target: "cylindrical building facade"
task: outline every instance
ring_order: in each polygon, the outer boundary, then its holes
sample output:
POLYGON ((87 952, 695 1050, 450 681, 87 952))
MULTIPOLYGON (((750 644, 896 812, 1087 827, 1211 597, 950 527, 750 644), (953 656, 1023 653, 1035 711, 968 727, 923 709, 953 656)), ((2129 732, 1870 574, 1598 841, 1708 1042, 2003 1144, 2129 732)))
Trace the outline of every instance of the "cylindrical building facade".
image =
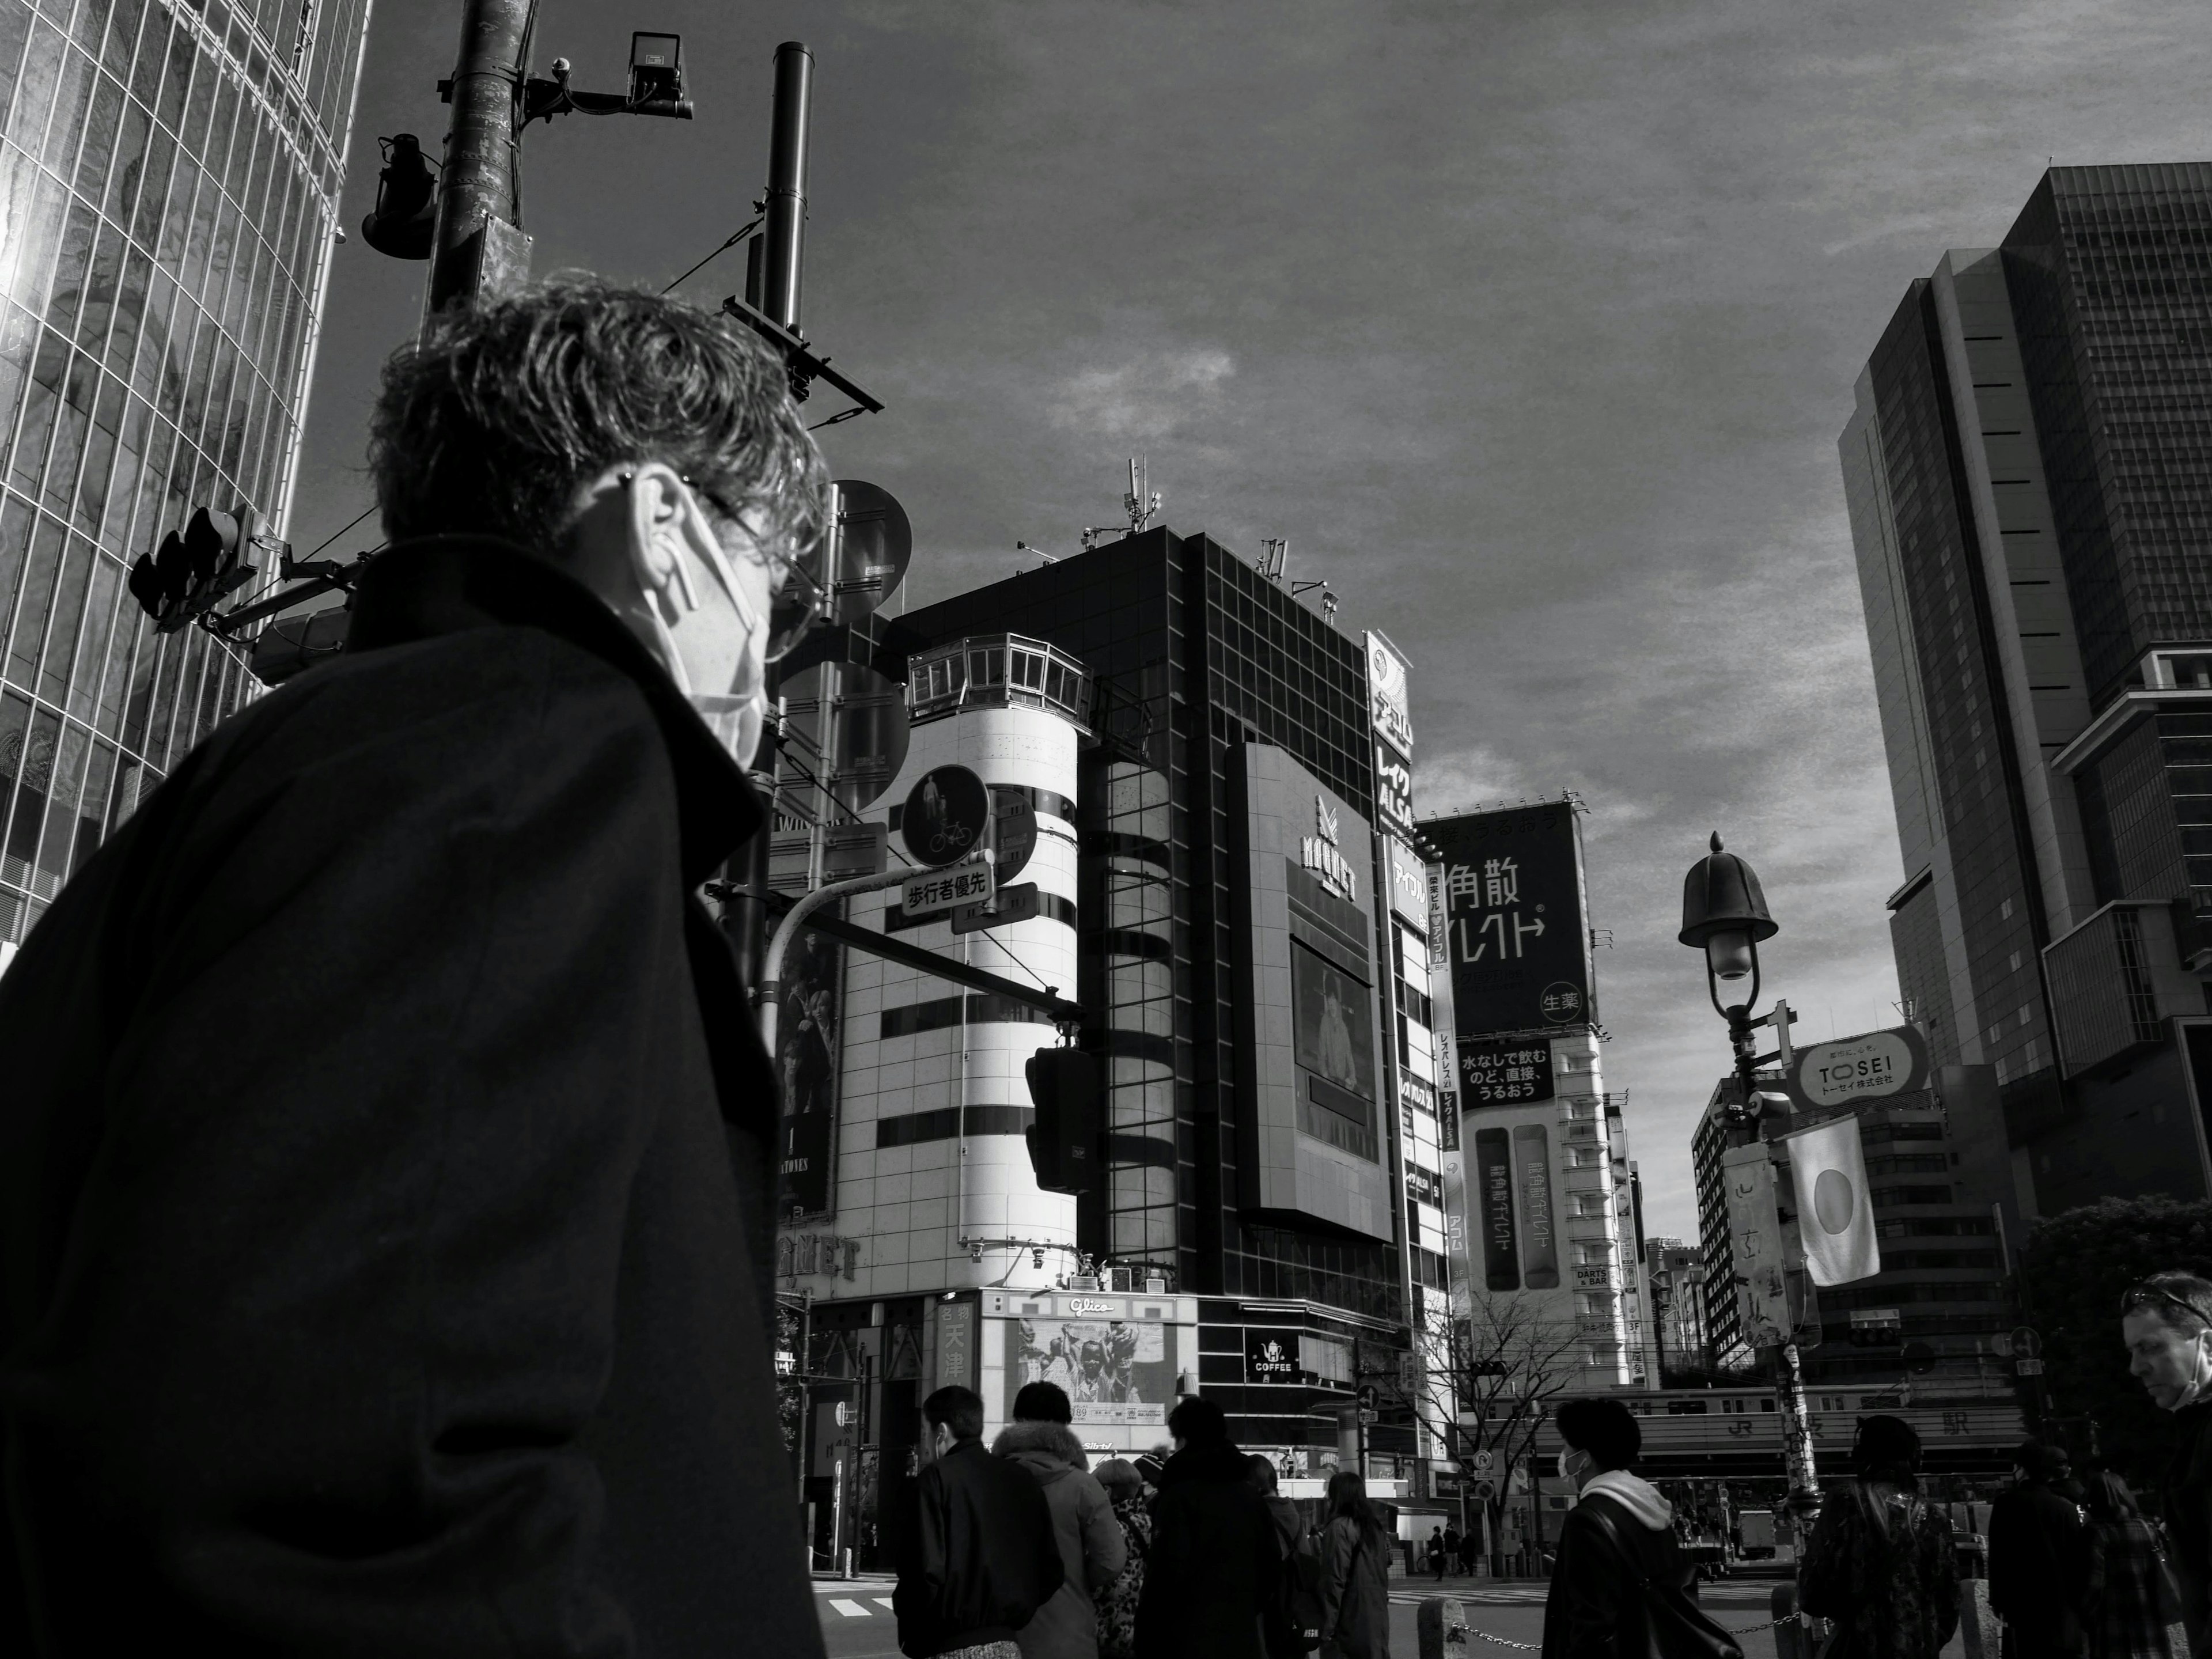
POLYGON ((65 879, 177 760, 239 704, 252 684, 243 666, 198 628, 158 636, 125 591, 128 564, 203 504, 237 513, 252 532, 281 535, 287 519, 370 0, 209 0, 198 7, 139 0, 0 0, 0 945, 20 939, 65 879))

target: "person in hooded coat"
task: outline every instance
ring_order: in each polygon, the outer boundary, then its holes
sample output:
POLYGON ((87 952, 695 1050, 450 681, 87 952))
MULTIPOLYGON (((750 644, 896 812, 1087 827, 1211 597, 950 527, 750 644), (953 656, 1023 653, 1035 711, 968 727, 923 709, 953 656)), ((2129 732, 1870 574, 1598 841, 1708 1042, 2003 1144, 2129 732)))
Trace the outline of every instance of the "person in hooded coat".
POLYGON ((1893 1416, 1878 1415, 1860 1419, 1853 1449, 1856 1480, 1826 1503, 1808 1542, 1798 1575, 1801 1607, 1806 1613, 1838 1621, 1840 1632, 1832 1659, 1936 1659, 1959 1626, 1959 1595, 1951 1527, 1919 1495, 1920 1439, 1910 1425, 1893 1416))
POLYGON ((1113 1583, 1127 1563, 1126 1543, 1105 1491, 1087 1468, 1088 1457, 1071 1426, 1072 1407, 1065 1391, 1050 1382, 1031 1382, 1017 1394, 1014 1422, 1000 1431, 992 1448, 994 1455, 1027 1469, 1042 1486, 1065 1575, 1059 1589, 1016 1634, 1023 1659, 1097 1659, 1098 1653, 1097 1595, 1113 1583))
MULTIPOLYGON (((1565 1446, 1559 1458, 1560 1474, 1576 1485, 1579 1496, 1562 1525, 1554 1570, 1547 1598, 1541 1659, 1614 1659, 1650 1650, 1650 1598, 1666 1595, 1682 1617, 1709 1625, 1685 1599, 1690 1574, 1674 1534, 1672 1508, 1651 1485, 1630 1472, 1640 1452, 1641 1431, 1634 1416, 1618 1399, 1580 1397, 1559 1406, 1555 1424, 1565 1446)), ((1711 1638, 1726 1643, 1715 1626, 1711 1638)))
POLYGON ((1279 1597, 1279 1553, 1275 1523, 1261 1496, 1251 1488, 1246 1457, 1231 1443, 1219 1404, 1194 1395, 1181 1401, 1167 1419, 1176 1449, 1159 1472, 1160 1492, 1153 1508, 1154 1536, 1138 1615, 1138 1659, 1267 1659, 1264 1621, 1279 1597))
POLYGON ((1364 1480, 1354 1471, 1340 1470, 1331 1477, 1326 1493, 1322 1553, 1321 1659, 1389 1659, 1389 1562, 1392 1547, 1388 1526, 1366 1496, 1364 1480))

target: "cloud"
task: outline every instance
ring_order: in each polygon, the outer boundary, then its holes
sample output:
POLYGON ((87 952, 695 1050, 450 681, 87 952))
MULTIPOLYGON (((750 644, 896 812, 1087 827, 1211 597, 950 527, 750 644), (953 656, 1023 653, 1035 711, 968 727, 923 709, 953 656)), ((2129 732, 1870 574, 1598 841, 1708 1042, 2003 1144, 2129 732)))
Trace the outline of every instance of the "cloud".
POLYGON ((1108 366, 1090 366, 1076 371, 1054 386, 1046 404, 1048 417, 1054 427, 1073 434, 1138 444, 1164 441, 1197 418, 1209 416, 1219 407, 1226 383, 1237 369, 1229 352, 1212 346, 1176 350, 1154 349, 1108 366))

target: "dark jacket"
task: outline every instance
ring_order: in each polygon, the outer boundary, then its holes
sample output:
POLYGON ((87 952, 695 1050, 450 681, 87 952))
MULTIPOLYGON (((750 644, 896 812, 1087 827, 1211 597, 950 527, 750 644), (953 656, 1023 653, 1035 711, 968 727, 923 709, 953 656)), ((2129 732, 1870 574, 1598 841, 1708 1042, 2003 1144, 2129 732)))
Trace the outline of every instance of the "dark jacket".
MULTIPOLYGON (((1029 1470, 991 1455, 978 1439, 961 1442, 924 1468, 915 1484, 915 1522, 906 1529, 894 1601, 901 1650, 912 1659, 919 1659, 988 1642, 1012 1640, 1061 1587, 1064 1571, 1044 1491, 1029 1470)), ((747 1651, 774 1651, 742 1644, 747 1651)))
POLYGON ((1095 1659, 1098 1650, 1097 1617, 1094 1597, 1114 1582, 1127 1564, 1127 1548, 1105 1491, 1084 1467, 1088 1459, 1072 1428, 1058 1423, 1031 1421, 1010 1424, 994 1442, 993 1454, 1027 1470, 1038 1482, 1046 1498, 1064 1575, 1059 1589, 1018 1633, 1023 1659, 1095 1659))
POLYGON ((592 594, 548 565, 498 543, 450 540, 392 549, 362 583, 349 654, 249 706, 200 745, 70 882, 0 981, 0 1403, 8 1437, 0 1649, 11 1652, 229 1651, 555 1656, 723 1652, 739 1631, 763 1652, 822 1651, 773 1391, 766 1299, 773 1088, 725 938, 690 894, 762 821, 747 782, 648 653, 592 594))
POLYGON ((2172 1604, 2167 1565, 2152 1526, 2137 1518, 2106 1521, 2093 1518, 2087 1522, 2088 1556, 2085 1603, 2089 1659, 2178 1659, 2170 1635, 2172 1604))
MULTIPOLYGON (((1658 1590, 1686 1587, 1690 1575, 1674 1535, 1669 1516, 1656 1526, 1617 1497, 1585 1491, 1562 1522, 1553 1572, 1547 1592, 1542 1642, 1542 1659, 1642 1659, 1649 1650, 1648 1613, 1639 1578, 1658 1590)), ((1666 1507, 1651 1498, 1663 1516, 1666 1507)))
POLYGON ((1364 1531, 1352 1519, 1340 1516, 1324 1528, 1322 1543, 1322 1659, 1389 1659, 1389 1563, 1393 1546, 1389 1535, 1376 1528, 1364 1531))
POLYGON ((1958 1628, 1959 1599, 1952 1531, 1948 1521, 1904 1483, 1847 1482, 1830 1495, 1810 1535, 1797 1575, 1802 1609, 1808 1613, 1838 1621, 1844 1628, 1836 1654, 1853 1659, 1936 1659, 1958 1628))
POLYGON ((1991 1607, 2006 1620, 2006 1650, 2028 1659, 2033 1656, 2072 1656, 2086 1650, 2082 1611, 2088 1568, 2087 1536, 2078 1510, 2065 1498, 2040 1483, 2024 1482, 2001 1494, 1991 1504, 1989 1536, 1989 1597, 1991 1607))
POLYGON ((1303 1659, 1307 1651, 1302 1622, 1318 1629, 1320 1573, 1318 1550, 1296 1502, 1274 1493, 1262 1498, 1274 1528, 1279 1559, 1278 1593, 1264 1622, 1265 1639, 1271 1659, 1303 1659), (1301 1585, 1310 1586, 1311 1593, 1304 1597, 1296 1594, 1301 1585))
POLYGON ((2181 1595, 2183 1613, 2193 1650, 2203 1652, 2208 1642, 2208 1625, 2212 1625, 2212 1400, 2188 1406, 2172 1415, 2177 1441, 2163 1480, 2161 1494, 2170 1544, 2169 1564, 2174 1572, 2181 1595))
POLYGON ((1139 1610, 1136 1650, 1140 1659, 1265 1659, 1262 1621, 1279 1594, 1279 1552, 1274 1524, 1262 1498, 1249 1485, 1247 1459, 1232 1446, 1188 1447, 1170 1458, 1161 1471, 1161 1491, 1153 1506, 1154 1535, 1139 1610))

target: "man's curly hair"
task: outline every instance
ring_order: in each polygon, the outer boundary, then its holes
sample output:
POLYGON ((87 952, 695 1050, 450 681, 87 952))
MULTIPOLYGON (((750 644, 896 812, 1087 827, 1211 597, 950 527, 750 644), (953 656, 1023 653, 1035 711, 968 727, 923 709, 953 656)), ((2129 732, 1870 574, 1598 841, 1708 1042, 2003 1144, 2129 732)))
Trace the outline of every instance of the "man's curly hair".
POLYGON ((589 280, 558 279, 441 317, 421 341, 389 359, 371 421, 369 456, 386 535, 393 541, 431 534, 483 534, 550 556, 568 527, 577 490, 611 466, 661 460, 690 478, 715 507, 744 514, 763 547, 797 556, 811 550, 823 533, 828 476, 817 447, 802 427, 781 358, 747 327, 675 300, 589 280))

